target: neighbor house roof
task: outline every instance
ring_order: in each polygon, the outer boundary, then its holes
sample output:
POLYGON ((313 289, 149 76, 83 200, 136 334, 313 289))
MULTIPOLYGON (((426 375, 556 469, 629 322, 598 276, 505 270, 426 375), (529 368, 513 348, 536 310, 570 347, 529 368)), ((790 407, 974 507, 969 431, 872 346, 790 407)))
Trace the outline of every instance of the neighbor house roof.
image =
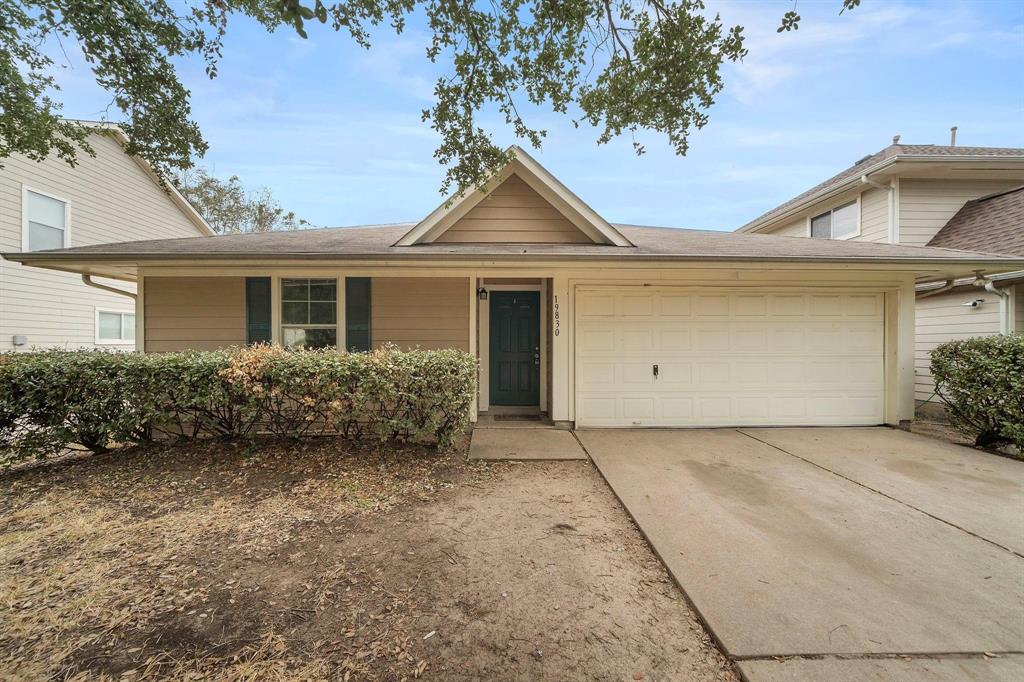
POLYGON ((969 201, 929 240, 928 246, 981 251, 1011 255, 1024 256, 1024 186, 1015 188, 969 201))
POLYGON ((1006 262, 1024 266, 1024 259, 943 248, 919 247, 851 241, 807 239, 796 237, 615 224, 615 228, 635 246, 628 247, 594 244, 450 243, 430 243, 396 247, 395 242, 413 227, 412 223, 390 225, 346 227, 112 243, 56 250, 3 254, 6 258, 20 262, 93 261, 211 260, 322 259, 416 259, 449 260, 489 258, 535 260, 539 258, 636 261, 643 260, 686 261, 734 260, 745 261, 928 262, 1006 262))
POLYGON ((915 145, 893 144, 878 152, 864 157, 844 170, 763 214, 739 228, 738 232, 749 232, 761 229, 794 210, 838 192, 843 191, 850 185, 859 182, 861 177, 876 172, 889 165, 901 160, 925 161, 929 160, 958 161, 1011 159, 1024 161, 1024 148, 974 147, 939 145, 915 145))

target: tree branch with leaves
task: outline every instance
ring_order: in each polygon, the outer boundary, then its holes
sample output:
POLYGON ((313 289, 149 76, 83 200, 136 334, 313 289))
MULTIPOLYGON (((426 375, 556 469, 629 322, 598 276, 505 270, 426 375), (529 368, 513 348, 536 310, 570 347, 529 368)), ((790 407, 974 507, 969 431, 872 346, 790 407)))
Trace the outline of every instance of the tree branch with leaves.
MULTIPOLYGON (((86 129, 60 117, 54 48, 74 40, 92 69, 97 83, 111 95, 110 112, 130 138, 128 151, 147 160, 164 178, 188 168, 208 147, 192 117, 190 95, 173 65, 177 58, 203 59, 207 76, 215 77, 232 16, 252 17, 270 31, 288 27, 305 39, 309 26, 318 24, 348 35, 358 46, 372 50, 372 38, 380 29, 402 34, 412 17, 422 17, 431 35, 423 56, 443 68, 435 85, 433 103, 421 116, 440 136, 435 158, 447 168, 442 191, 482 185, 508 158, 482 120, 493 110, 518 137, 539 148, 548 133, 523 115, 524 104, 545 108, 597 129, 598 144, 643 130, 664 134, 676 153, 686 154, 691 133, 707 124, 709 108, 723 88, 722 66, 745 57, 742 26, 728 27, 699 0, 349 0, 334 2, 313 0, 10 0, 0 3, 0 159, 18 153, 38 160, 53 153, 73 165, 78 153, 90 153, 86 129)), ((860 0, 843 0, 843 9, 852 9, 860 0)), ((787 15, 792 29, 800 20, 787 15)), ((635 152, 645 150, 633 137, 635 152)))

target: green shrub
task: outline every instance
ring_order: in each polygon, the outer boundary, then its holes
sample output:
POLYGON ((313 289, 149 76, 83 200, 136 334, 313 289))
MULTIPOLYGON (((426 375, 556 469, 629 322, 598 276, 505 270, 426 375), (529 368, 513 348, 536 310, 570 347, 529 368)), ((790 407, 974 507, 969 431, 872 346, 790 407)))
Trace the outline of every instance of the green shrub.
POLYGON ((931 369, 936 385, 936 391, 947 407, 947 412, 953 425, 963 432, 974 437, 977 445, 984 446, 1011 443, 1024 451, 1024 334, 981 337, 943 343, 932 352, 931 369))
POLYGON ((431 442, 446 448, 466 426, 475 393, 476 359, 463 351, 449 350, 403 352, 390 347, 369 353, 340 353, 332 351, 289 351, 269 345, 219 351, 193 351, 150 355, 93 351, 54 351, 0 355, 0 467, 32 457, 46 457, 77 443, 98 453, 116 444, 141 443, 156 439, 245 438, 260 432, 295 439, 312 436, 431 442))

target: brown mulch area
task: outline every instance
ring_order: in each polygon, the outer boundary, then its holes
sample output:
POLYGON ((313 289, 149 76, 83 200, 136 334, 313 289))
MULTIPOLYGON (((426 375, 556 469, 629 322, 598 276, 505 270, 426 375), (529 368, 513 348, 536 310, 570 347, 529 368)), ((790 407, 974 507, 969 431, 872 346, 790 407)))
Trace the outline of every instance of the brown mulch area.
POLYGON ((592 466, 586 462, 483 465, 466 461, 464 450, 446 455, 415 447, 381 449, 328 442, 239 446, 214 443, 133 449, 0 475, 0 679, 369 679, 736 680, 732 670, 592 466))

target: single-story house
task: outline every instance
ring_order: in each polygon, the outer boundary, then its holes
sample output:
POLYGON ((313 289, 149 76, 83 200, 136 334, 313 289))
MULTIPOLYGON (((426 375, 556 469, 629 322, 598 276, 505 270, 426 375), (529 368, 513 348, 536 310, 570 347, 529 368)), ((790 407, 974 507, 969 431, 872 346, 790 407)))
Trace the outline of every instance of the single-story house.
POLYGON ((897 425, 913 418, 915 285, 1024 268, 1024 259, 950 249, 610 224, 524 151, 514 147, 513 161, 486 186, 448 200, 418 223, 196 238, 151 240, 6 255, 27 265, 136 282, 137 346, 146 353, 267 341, 292 347, 334 347, 358 352, 391 343, 407 348, 458 347, 480 358, 478 413, 541 412, 555 422, 586 427, 673 427, 749 425, 897 425))

